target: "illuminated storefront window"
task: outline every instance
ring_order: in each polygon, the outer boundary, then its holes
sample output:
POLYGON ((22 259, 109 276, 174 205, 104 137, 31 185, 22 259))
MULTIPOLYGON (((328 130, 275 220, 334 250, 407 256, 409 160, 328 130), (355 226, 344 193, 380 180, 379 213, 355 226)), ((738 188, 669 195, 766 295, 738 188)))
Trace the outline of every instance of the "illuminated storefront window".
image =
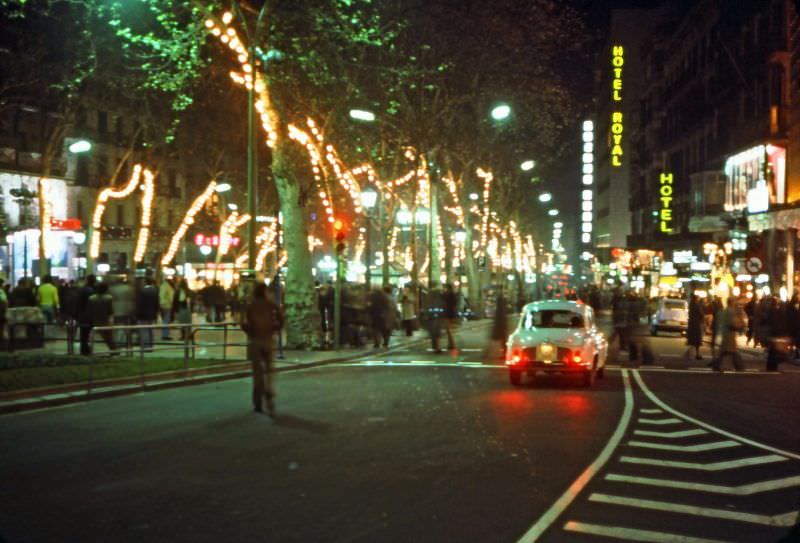
POLYGON ((786 148, 769 144, 757 146, 728 158, 725 165, 726 182, 725 201, 725 211, 737 211, 747 209, 749 197, 751 212, 766 211, 768 204, 780 204, 785 203, 786 165, 786 148))

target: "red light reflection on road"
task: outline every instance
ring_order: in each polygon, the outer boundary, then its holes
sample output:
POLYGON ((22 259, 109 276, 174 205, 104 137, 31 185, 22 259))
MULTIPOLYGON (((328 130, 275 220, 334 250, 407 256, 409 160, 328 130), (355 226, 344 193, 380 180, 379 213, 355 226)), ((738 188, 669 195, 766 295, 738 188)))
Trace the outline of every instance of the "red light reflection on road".
POLYGON ((590 405, 589 399, 586 395, 575 393, 567 393, 558 397, 557 401, 559 408, 563 409, 568 415, 584 415, 589 411, 590 405))
POLYGON ((526 411, 531 410, 534 404, 532 396, 529 391, 523 390, 507 390, 494 393, 492 396, 492 402, 496 407, 505 410, 526 411))

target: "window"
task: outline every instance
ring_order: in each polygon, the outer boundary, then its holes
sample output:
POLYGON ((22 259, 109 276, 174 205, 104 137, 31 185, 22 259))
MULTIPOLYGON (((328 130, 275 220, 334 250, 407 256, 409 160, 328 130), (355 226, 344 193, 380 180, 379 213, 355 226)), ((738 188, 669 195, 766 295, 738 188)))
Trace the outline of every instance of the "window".
POLYGON ((535 310, 528 313, 525 317, 523 325, 524 329, 528 330, 536 328, 584 328, 584 322, 581 314, 565 309, 554 309, 552 310, 535 310))

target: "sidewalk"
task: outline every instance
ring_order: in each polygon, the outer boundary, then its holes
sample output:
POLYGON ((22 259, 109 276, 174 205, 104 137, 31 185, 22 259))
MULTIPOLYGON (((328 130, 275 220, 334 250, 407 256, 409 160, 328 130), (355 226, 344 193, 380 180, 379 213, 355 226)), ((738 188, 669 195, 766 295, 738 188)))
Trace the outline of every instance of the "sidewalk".
MULTIPOLYGON (((228 347, 227 362, 214 364, 199 368, 146 374, 130 377, 91 382, 82 381, 73 384, 21 390, 0 393, 0 414, 28 410, 139 392, 246 377, 251 375, 250 365, 244 356, 245 346, 228 347)), ((366 357, 378 352, 384 354, 430 341, 425 331, 418 331, 410 338, 398 334, 393 337, 389 348, 376 351, 371 346, 336 350, 301 351, 295 350, 284 351, 284 357, 279 360, 276 353, 275 368, 277 372, 295 369, 307 368, 366 357)), ((198 359, 221 360, 221 346, 205 346, 201 340, 195 354, 198 359)), ((55 354, 66 354, 66 341, 61 341, 34 352, 51 352, 55 354)), ((489 325, 491 321, 486 319, 466 323, 460 328, 460 332, 478 329, 489 325)), ((175 357, 176 350, 143 353, 145 358, 175 357)), ((175 341, 176 348, 182 353, 184 344, 175 341)), ((134 350, 134 356, 139 357, 139 350, 134 350)), ((241 342, 245 341, 242 333, 241 342)))

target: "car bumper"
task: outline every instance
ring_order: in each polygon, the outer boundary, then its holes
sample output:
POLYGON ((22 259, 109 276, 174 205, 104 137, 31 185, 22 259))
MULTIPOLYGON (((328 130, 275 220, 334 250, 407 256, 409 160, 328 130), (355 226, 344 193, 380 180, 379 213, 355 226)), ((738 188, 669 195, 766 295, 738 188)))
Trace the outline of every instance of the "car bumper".
POLYGON ((591 367, 590 363, 586 365, 572 363, 556 362, 530 361, 507 366, 512 370, 531 372, 560 373, 583 373, 589 371, 591 367))
POLYGON ((658 323, 653 325, 653 328, 659 331, 684 332, 688 331, 688 325, 682 324, 672 324, 658 323))

